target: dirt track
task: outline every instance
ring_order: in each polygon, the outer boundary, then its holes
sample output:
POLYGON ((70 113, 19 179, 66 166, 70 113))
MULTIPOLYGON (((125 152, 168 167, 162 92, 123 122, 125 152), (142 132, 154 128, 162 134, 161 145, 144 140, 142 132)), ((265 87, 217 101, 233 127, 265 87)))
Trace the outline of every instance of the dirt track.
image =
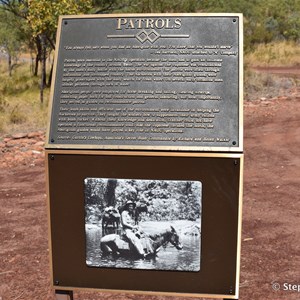
MULTIPOLYGON (((241 264, 240 300, 273 299, 295 300, 300 298, 300 293, 291 290, 283 291, 284 283, 293 284, 300 284, 300 207, 299 194, 300 162, 300 91, 293 90, 289 97, 276 98, 266 101, 245 102, 245 153, 243 226, 241 264), (282 291, 273 291, 272 283, 279 283, 282 291)), ((25 151, 20 145, 24 137, 13 140, 0 141, 0 292, 0 300, 10 300, 55 299, 50 283, 48 252, 48 237, 44 165, 41 151, 28 152, 26 157, 20 155, 25 151), (8 142, 11 146, 7 147, 8 142)), ((183 298, 156 296, 147 296, 127 294, 109 294, 80 292, 75 294, 75 299, 142 299, 147 300, 178 299, 189 299, 183 298)), ((34 143, 29 140, 25 147, 33 147, 34 143)))

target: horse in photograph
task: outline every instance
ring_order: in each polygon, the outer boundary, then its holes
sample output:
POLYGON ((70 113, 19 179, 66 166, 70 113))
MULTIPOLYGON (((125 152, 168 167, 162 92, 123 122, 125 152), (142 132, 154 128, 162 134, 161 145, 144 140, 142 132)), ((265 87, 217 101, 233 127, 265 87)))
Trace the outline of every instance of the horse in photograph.
MULTIPOLYGON (((170 226, 169 228, 157 234, 153 235, 140 234, 140 239, 142 244, 144 248, 145 253, 147 253, 147 257, 155 257, 161 248, 162 247, 166 247, 168 243, 174 246, 177 250, 181 250, 183 247, 180 241, 179 236, 173 226, 170 226), (151 250, 149 253, 149 248, 151 250)), ((140 257, 139 253, 127 242, 125 238, 117 234, 110 234, 101 238, 100 245, 103 254, 114 254, 124 256, 136 257, 140 257)))

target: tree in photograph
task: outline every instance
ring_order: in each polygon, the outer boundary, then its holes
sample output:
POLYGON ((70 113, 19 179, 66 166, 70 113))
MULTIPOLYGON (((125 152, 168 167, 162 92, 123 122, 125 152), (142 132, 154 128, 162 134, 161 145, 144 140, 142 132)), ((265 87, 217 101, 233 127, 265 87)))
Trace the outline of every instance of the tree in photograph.
POLYGON ((118 206, 122 206, 129 200, 136 202, 138 193, 136 182, 135 180, 120 180, 116 189, 116 193, 117 201, 116 205, 118 206))
POLYGON ((200 218, 200 200, 199 202, 201 195, 201 186, 200 182, 192 182, 188 181, 182 185, 182 192, 179 198, 179 212, 180 214, 179 219, 185 219, 189 220, 194 221, 199 218, 200 218))
POLYGON ((116 197, 115 192, 117 184, 117 180, 115 179, 108 179, 107 181, 106 190, 104 196, 104 202, 105 202, 107 206, 111 206, 115 207, 116 203, 116 197))
POLYGON ((86 204, 87 206, 92 205, 99 205, 103 207, 104 207, 103 200, 103 196, 106 190, 107 184, 107 182, 102 179, 88 178, 86 179, 85 180, 85 198, 86 204))
POLYGON ((102 215, 103 211, 105 207, 104 200, 104 195, 106 190, 107 184, 107 182, 102 179, 88 178, 84 180, 85 186, 84 192, 85 198, 85 203, 86 221, 96 220, 99 221, 102 215))

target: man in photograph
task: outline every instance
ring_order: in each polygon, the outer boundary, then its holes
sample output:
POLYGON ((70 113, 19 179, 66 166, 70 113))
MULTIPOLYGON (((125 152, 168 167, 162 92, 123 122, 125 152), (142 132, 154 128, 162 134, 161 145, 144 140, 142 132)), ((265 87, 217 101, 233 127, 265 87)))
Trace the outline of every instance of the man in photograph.
POLYGON ((130 245, 131 246, 137 251, 140 256, 145 257, 146 255, 141 242, 139 238, 136 235, 137 230, 138 232, 138 227, 135 223, 135 208, 136 204, 130 200, 125 203, 124 209, 121 215, 121 223, 123 227, 124 233, 130 245))

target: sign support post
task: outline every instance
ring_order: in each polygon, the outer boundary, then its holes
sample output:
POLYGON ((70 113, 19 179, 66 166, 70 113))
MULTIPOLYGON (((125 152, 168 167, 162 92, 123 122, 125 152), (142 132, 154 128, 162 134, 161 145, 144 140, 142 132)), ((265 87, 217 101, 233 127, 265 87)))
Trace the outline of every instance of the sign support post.
POLYGON ((71 300, 75 299, 73 297, 73 291, 57 290, 55 290, 56 300, 71 300))

